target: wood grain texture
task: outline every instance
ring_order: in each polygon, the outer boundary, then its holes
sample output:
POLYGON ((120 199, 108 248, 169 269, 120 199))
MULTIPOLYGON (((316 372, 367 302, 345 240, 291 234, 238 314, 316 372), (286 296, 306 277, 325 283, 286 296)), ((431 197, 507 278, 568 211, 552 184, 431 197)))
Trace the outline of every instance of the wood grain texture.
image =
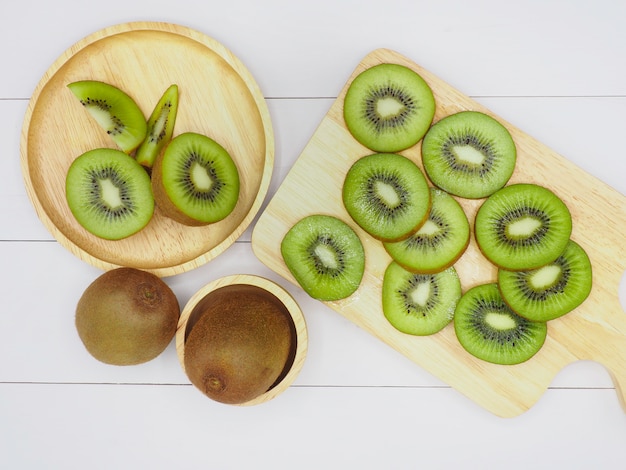
POLYGON ((256 82, 244 65, 220 43, 194 30, 167 23, 137 22, 116 25, 97 32, 76 43, 55 61, 42 78, 31 98, 23 123, 21 142, 21 163, 27 192, 41 220, 54 237, 78 257, 102 269, 124 266, 140 268, 162 276, 177 274, 195 268, 220 254, 242 234, 253 220, 267 194, 274 163, 274 135, 268 109, 256 82), (174 135, 189 131, 208 135, 228 150, 238 167, 241 184, 239 201, 233 212, 225 220, 203 227, 187 227, 163 216, 158 209, 147 227, 131 237, 116 241, 103 240, 87 232, 74 219, 65 200, 65 176, 71 162, 79 155, 94 147, 116 147, 67 88, 67 83, 83 79, 100 80, 117 86, 131 95, 147 117, 164 91, 173 82, 179 85, 180 101, 174 135))
MULTIPOLYGON (((405 57, 389 49, 378 49, 367 55, 358 65, 256 224, 252 237, 254 254, 273 271, 296 284, 280 256, 280 241, 289 228, 302 217, 315 213, 324 213, 337 216, 352 226, 361 238, 366 252, 366 272, 361 286, 353 296, 327 305, 394 348, 477 403, 498 416, 511 417, 521 414, 535 404, 558 372, 568 364, 578 360, 598 361, 609 371, 622 405, 626 409, 626 317, 618 299, 618 287, 626 267, 626 245, 622 229, 626 224, 626 198, 619 193, 405 57), (342 111, 343 97, 352 79, 363 70, 382 62, 400 63, 414 69, 431 85, 437 102, 435 122, 447 115, 464 110, 482 111, 496 118, 509 129, 518 148, 518 164, 509 183, 526 182, 547 186, 563 199, 572 213, 574 224, 572 236, 589 254, 593 268, 593 290, 584 304, 566 316, 549 323, 547 342, 540 352, 529 361, 515 366, 502 366, 486 363, 471 356, 460 348, 451 324, 438 334, 428 337, 414 337, 397 332, 383 317, 381 305, 382 274, 391 260, 380 243, 366 234, 350 219, 341 202, 341 189, 345 173, 355 160, 370 152, 355 141, 344 126, 342 111)), ((481 255, 472 236, 468 249, 456 265, 464 291, 476 285, 496 281, 496 269, 481 255)), ((459 200, 471 222, 483 200, 459 200)), ((421 166, 420 144, 401 152, 421 166)))

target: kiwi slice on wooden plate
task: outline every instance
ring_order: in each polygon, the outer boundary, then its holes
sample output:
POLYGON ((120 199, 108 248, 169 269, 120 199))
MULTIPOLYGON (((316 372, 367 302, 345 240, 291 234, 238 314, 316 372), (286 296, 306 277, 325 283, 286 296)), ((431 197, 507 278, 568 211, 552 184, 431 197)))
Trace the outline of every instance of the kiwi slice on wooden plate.
POLYGON ((525 270, 534 269, 552 262, 562 253, 569 241, 572 229, 571 213, 565 203, 552 191, 542 186, 528 183, 520 183, 507 186, 499 190, 485 200, 476 214, 474 231, 477 244, 484 255, 498 267, 510 270, 525 270))
POLYGON ((434 334, 442 329, 452 321, 456 306, 462 294, 460 279, 453 266, 439 273, 427 274, 414 273, 406 270, 393 260, 386 269, 383 280, 382 295, 383 314, 394 328, 404 333, 421 336, 434 334))
POLYGON ((583 248, 576 241, 570 240, 562 254, 553 262, 534 270, 526 271, 510 271, 499 269, 498 274, 498 284, 503 298, 512 309, 522 316, 534 321, 548 321, 564 315, 578 307, 590 294, 592 286, 592 269, 589 257, 583 248))
POLYGON ((342 299, 350 296, 358 289, 364 273, 365 263, 365 252, 360 239, 351 227, 341 220, 333 216, 321 214, 313 214, 301 219, 291 227, 281 241, 281 253, 287 267, 301 287, 314 299, 330 301, 342 299))
POLYGON ((152 192, 150 178, 146 171, 130 156, 119 150, 113 149, 95 149, 84 153, 75 159, 70 166, 66 176, 66 197, 69 208, 79 224, 91 233, 103 239, 116 240, 128 237, 145 227, 151 219, 154 211, 155 203, 152 192))
POLYGON ((227 217, 234 209, 239 198, 240 182, 237 166, 226 149, 214 140, 205 135, 192 132, 187 132, 174 137, 155 162, 152 171, 152 185, 157 207, 168 217, 188 226, 199 226, 217 222, 227 217))
POLYGON ((454 316, 454 325, 455 333, 462 347, 472 355, 480 359, 494 364, 509 365, 517 364, 527 361, 541 349, 547 337, 547 323, 530 321, 514 312, 503 299, 496 283, 477 285, 465 292, 457 304, 454 316))
POLYGON ((343 203, 348 213, 358 225, 375 238, 385 241, 395 241, 405 238, 415 231, 426 221, 430 208, 430 190, 426 179, 420 168, 412 160, 399 154, 391 153, 382 153, 360 157, 349 169, 344 180, 342 192, 343 203))
POLYGON ((82 80, 68 84, 67 86, 102 129, 104 129, 119 148, 126 153, 130 153, 134 150, 144 141, 147 131, 147 123, 144 115, 134 100, 126 93, 114 85, 94 80, 82 80))
POLYGON ((495 119, 483 113, 474 111, 462 111, 443 118, 431 127, 422 141, 422 158, 425 171, 433 184, 450 193, 461 197, 476 199, 486 197, 504 186, 512 175, 516 162, 516 146, 508 130, 495 119))
POLYGON ((367 69, 356 76, 349 86, 344 99, 343 113, 346 126, 355 139, 367 148, 376 152, 396 152, 410 147, 417 143, 425 134, 432 122, 435 110, 435 101, 431 88, 418 73, 407 67, 397 64, 383 63, 367 69))
POLYGON ((403 240, 396 242, 384 242, 383 246, 392 258, 406 269, 414 272, 431 273, 444 270, 456 262, 467 248, 470 237, 470 225, 464 210, 456 199, 446 192, 437 188, 431 188, 431 208, 426 222, 420 227, 418 231, 403 240))

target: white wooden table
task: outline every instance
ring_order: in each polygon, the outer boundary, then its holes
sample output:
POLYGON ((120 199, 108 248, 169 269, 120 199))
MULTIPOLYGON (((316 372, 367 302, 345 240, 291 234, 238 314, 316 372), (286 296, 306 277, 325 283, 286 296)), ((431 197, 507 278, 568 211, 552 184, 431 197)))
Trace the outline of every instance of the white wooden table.
POLYGON ((292 386, 273 401, 253 407, 231 407, 212 402, 193 388, 180 369, 173 342, 159 358, 141 366, 115 367, 99 363, 86 353, 74 330, 74 308, 79 295, 101 271, 78 259, 56 242, 37 217, 25 191, 19 162, 22 121, 32 92, 49 65, 71 45, 95 31, 115 24, 142 20, 174 23, 191 27, 223 43, 248 66, 266 97, 275 130, 276 156, 269 199, 302 150, 358 62, 370 51, 383 46, 399 51, 625 195, 626 160, 622 141, 626 126, 626 3, 611 0, 508 3, 496 1, 326 1, 307 2, 234 0, 227 2, 179 0, 175 2, 113 0, 99 6, 76 0, 22 1, 3 6, 0 16, 0 208, 0 334, 0 468, 220 468, 496 468, 623 468, 626 463, 626 417, 609 376, 601 364, 577 362, 559 373, 539 402, 523 415, 508 420, 494 416, 327 307, 308 298, 300 289, 275 275, 251 253, 251 228, 221 256, 196 270, 166 278, 182 305, 205 283, 227 274, 250 273, 270 277, 291 292, 304 310, 309 332, 309 350, 304 368, 292 386))

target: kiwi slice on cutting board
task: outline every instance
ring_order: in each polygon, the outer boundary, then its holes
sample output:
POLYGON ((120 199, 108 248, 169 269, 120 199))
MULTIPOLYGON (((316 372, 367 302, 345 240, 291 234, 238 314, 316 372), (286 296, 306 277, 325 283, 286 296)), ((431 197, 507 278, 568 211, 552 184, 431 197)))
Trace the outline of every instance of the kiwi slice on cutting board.
POLYGON ((448 116, 435 123, 427 132, 422 142, 422 158, 425 171, 433 184, 446 191, 457 196, 476 199, 486 197, 504 186, 512 175, 516 162, 516 146, 508 130, 495 119, 483 113, 474 111, 463 111, 448 116))
POLYGON ((501 268, 511 270, 525 270, 534 269, 552 262, 562 253, 569 241, 572 229, 571 213, 565 203, 552 191, 539 185, 527 183, 520 183, 507 186, 499 190, 485 200, 476 214, 474 230, 477 243, 481 251, 492 263, 501 268))
POLYGON ((382 296, 382 305, 384 315, 393 327, 404 333, 421 336, 434 334, 442 329, 452 321, 457 303, 461 297, 462 293, 460 280, 454 266, 438 273, 428 274, 414 273, 406 270, 393 260, 387 268, 383 277, 382 296))
POLYGON ((183 224, 191 226, 199 226, 217 222, 227 217, 234 209, 239 198, 240 182, 238 169, 228 151, 217 142, 205 135, 192 132, 186 132, 173 138, 155 162, 152 171, 152 186, 157 206, 164 215, 183 224))
POLYGON ((137 149, 135 156, 136 160, 143 166, 147 168, 151 168, 158 155, 166 144, 168 144, 172 137, 176 119, 178 107, 178 86, 174 83, 165 91, 159 100, 147 122, 147 134, 145 139, 137 149))
POLYGON ((548 321, 565 315, 580 305, 590 294, 592 286, 592 269, 589 257, 583 248, 576 241, 570 240, 562 254, 553 262, 534 270, 526 271, 510 271, 499 269, 498 274, 498 284, 503 298, 511 308, 520 315, 533 321, 548 321))
POLYGON ((425 134, 432 122, 435 110, 435 101, 431 88, 418 73, 407 67, 397 64, 384 63, 372 67, 358 74, 349 86, 344 99, 343 113, 346 126, 355 139, 367 148, 376 152, 396 152, 410 147, 417 143, 425 134))
POLYGON ((430 190, 426 179, 420 168, 409 158, 393 153, 381 153, 360 157, 350 168, 345 177, 342 190, 343 203, 348 213, 358 225, 375 238, 385 241, 396 241, 407 237, 418 229, 425 221, 428 215, 431 203, 430 198, 430 190))
POLYGON ((333 216, 321 214, 314 214, 302 218, 290 228, 281 241, 281 253, 287 267, 301 287, 313 298, 326 301, 339 300, 350 296, 358 289, 364 273, 365 263, 365 252, 360 239, 351 227, 341 220, 333 216))
POLYGON ((103 239, 116 240, 128 237, 145 227, 152 218, 155 206, 149 174, 132 157, 119 150, 113 149, 95 149, 86 152, 75 159, 70 166, 66 176, 65 190, 68 206, 79 224, 91 233, 103 239))
POLYGON ((113 85, 99 81, 91 80, 81 80, 66 85, 79 100, 91 116, 107 133, 119 148, 126 153, 130 153, 134 150, 144 141, 147 131, 147 123, 144 115, 134 100, 125 92, 113 85))
POLYGON ((470 237, 470 225, 464 210, 456 199, 446 192, 437 188, 431 188, 431 208, 426 222, 420 227, 418 231, 403 240, 395 242, 384 242, 383 246, 392 258, 406 269, 413 272, 430 273, 442 271, 456 262, 468 246, 470 237))
POLYGON ((491 283, 476 286, 465 292, 457 304, 454 316, 454 325, 455 333, 462 347, 472 355, 480 359, 494 364, 509 365, 517 364, 527 361, 539 351, 545 342, 547 335, 547 322, 534 322, 522 317, 513 311, 502 298, 497 283, 491 283))

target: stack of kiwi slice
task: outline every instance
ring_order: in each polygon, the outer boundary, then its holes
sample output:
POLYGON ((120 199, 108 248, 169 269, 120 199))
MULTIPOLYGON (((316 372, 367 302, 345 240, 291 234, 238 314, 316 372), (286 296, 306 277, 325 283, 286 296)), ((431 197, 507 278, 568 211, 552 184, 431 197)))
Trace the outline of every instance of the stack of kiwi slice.
MULTIPOLYGON (((572 311, 588 297, 592 285, 591 263, 583 248, 571 239, 572 218, 567 206, 553 191, 533 183, 508 184, 518 160, 516 144, 509 130, 494 117, 481 111, 465 110, 449 114, 434 123, 435 99, 429 84, 410 67, 397 64, 378 64, 359 73, 349 85, 344 99, 343 116, 350 135, 370 152, 356 158, 345 176, 342 188, 342 202, 350 220, 372 238, 380 241, 391 259, 385 271, 382 286, 382 313, 392 326, 403 333, 420 336, 435 334, 452 322, 460 344, 469 354, 488 362, 511 365, 527 361, 541 349, 547 336, 547 323, 572 311), (488 261, 498 267, 497 280, 463 291, 455 265, 468 247, 472 230, 479 249, 488 261), (464 199, 482 200, 472 227, 459 200, 464 199), (415 161, 399 153, 421 142, 421 169, 415 161)), ((340 258, 362 268, 365 255, 356 231, 342 221, 343 230, 329 233, 327 224, 308 223, 306 235, 301 233, 301 220, 284 237, 281 247, 285 263, 301 286, 314 298, 327 300, 330 280, 351 285, 339 291, 334 285, 335 299, 354 295, 362 276, 361 270, 347 279, 348 266, 333 271, 321 267, 319 243, 336 247, 345 230, 350 232, 351 243, 342 243, 328 259, 336 267, 340 258)), ((317 214, 302 220, 325 220, 328 216, 317 214)))

